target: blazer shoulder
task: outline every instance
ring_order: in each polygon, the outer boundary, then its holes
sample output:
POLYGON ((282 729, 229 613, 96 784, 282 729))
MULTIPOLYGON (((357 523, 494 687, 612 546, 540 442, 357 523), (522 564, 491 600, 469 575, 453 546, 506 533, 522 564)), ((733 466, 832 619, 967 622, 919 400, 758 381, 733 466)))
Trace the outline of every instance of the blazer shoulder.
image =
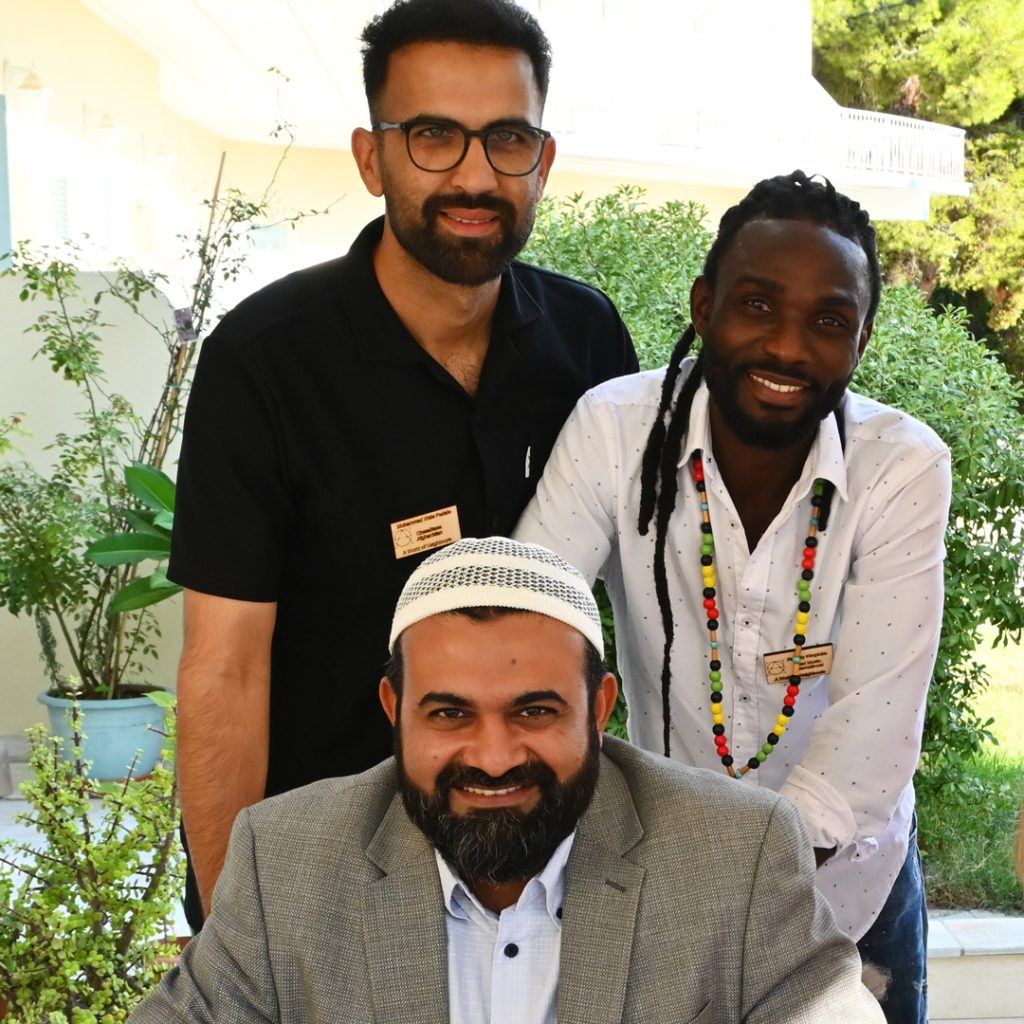
POLYGON ((364 850, 387 813, 397 790, 397 781, 394 759, 390 758, 365 772, 352 776, 323 779, 262 801, 248 809, 248 822, 258 846, 263 840, 272 845, 284 836, 299 844, 335 843, 364 850))

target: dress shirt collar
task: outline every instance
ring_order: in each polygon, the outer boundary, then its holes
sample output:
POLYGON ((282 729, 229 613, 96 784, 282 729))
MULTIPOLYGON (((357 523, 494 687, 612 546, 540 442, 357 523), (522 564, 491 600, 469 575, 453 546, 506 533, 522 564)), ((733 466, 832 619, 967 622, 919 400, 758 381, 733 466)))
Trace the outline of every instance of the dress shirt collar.
MULTIPOLYGON (((821 422, 804 467, 801 477, 794 490, 798 498, 809 489, 815 479, 829 480, 835 485, 837 496, 843 500, 847 500, 847 478, 844 455, 835 416, 829 415, 821 422)), ((706 383, 702 380, 694 397, 691 412, 690 421, 678 465, 682 467, 688 465, 694 451, 713 452, 710 429, 709 412, 710 398, 706 383)), ((692 361, 688 360, 691 369, 692 361)))
MULTIPOLYGON (((575 829, 555 850, 543 870, 528 882, 516 905, 518 909, 543 895, 547 914, 556 925, 561 925, 560 911, 562 906, 565 882, 565 868, 576 834, 575 829)), ((439 852, 434 850, 443 893, 445 909, 454 917, 467 918, 466 903, 474 905, 480 913, 494 917, 494 913, 486 909, 456 874, 439 852)))

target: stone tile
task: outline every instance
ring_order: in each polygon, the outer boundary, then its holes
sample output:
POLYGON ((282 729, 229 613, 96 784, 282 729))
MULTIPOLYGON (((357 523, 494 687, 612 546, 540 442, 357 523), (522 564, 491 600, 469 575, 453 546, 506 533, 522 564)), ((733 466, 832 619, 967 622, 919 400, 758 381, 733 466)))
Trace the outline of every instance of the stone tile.
POLYGON ((929 915, 929 926, 927 955, 929 960, 939 958, 958 957, 964 954, 960 943, 949 930, 942 919, 929 915))
POLYGON ((933 1022, 946 1021, 983 1021, 989 1023, 1002 1019, 1012 1019, 1024 1006, 1024 957, 1013 955, 984 955, 929 960, 929 1008, 933 1022))
POLYGON ((1024 955, 1024 917, 990 916, 957 916, 943 919, 942 924, 961 945, 966 956, 993 954, 1002 955, 1024 955))

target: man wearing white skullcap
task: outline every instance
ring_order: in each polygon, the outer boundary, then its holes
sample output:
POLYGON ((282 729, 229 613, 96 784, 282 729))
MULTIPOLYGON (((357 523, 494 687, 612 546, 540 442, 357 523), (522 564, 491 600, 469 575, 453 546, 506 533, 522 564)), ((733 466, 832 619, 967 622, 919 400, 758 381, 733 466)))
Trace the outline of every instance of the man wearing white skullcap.
POLYGON ((394 728, 396 757, 359 776, 325 780, 246 809, 239 815, 209 920, 166 980, 130 1019, 138 1024, 196 1021, 383 1022, 409 1024, 547 1024, 633 1022, 883 1024, 879 1006, 861 985, 857 949, 836 927, 827 904, 815 894, 813 857, 795 809, 785 799, 645 753, 603 734, 617 695, 616 679, 604 669, 600 615, 583 577, 560 557, 538 546, 492 538, 462 540, 433 554, 412 573, 399 599, 390 634, 391 660, 379 687, 382 705, 394 728))

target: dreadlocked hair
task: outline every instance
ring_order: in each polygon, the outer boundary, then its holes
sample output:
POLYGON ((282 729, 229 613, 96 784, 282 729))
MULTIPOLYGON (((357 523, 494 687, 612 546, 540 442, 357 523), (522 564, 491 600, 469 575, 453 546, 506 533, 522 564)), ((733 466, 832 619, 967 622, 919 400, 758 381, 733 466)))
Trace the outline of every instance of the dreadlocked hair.
MULTIPOLYGON (((654 581, 664 635, 661 681, 664 754, 670 756, 671 715, 670 710, 671 660, 674 632, 665 555, 669 523, 678 491, 678 465, 693 400, 703 376, 703 357, 699 353, 676 397, 682 363, 696 340, 696 331, 691 323, 674 348, 663 381, 658 410, 643 453, 638 531, 646 537, 653 519, 655 528, 654 581)), ((737 204, 725 212, 704 263, 703 275, 713 291, 721 258, 740 229, 751 220, 803 220, 819 224, 857 243, 867 256, 870 295, 867 319, 875 317, 881 294, 881 274, 874 230, 867 212, 857 202, 837 191, 828 179, 799 171, 762 180, 737 204)), ((833 493, 830 487, 820 514, 819 532, 825 531, 833 493)))

